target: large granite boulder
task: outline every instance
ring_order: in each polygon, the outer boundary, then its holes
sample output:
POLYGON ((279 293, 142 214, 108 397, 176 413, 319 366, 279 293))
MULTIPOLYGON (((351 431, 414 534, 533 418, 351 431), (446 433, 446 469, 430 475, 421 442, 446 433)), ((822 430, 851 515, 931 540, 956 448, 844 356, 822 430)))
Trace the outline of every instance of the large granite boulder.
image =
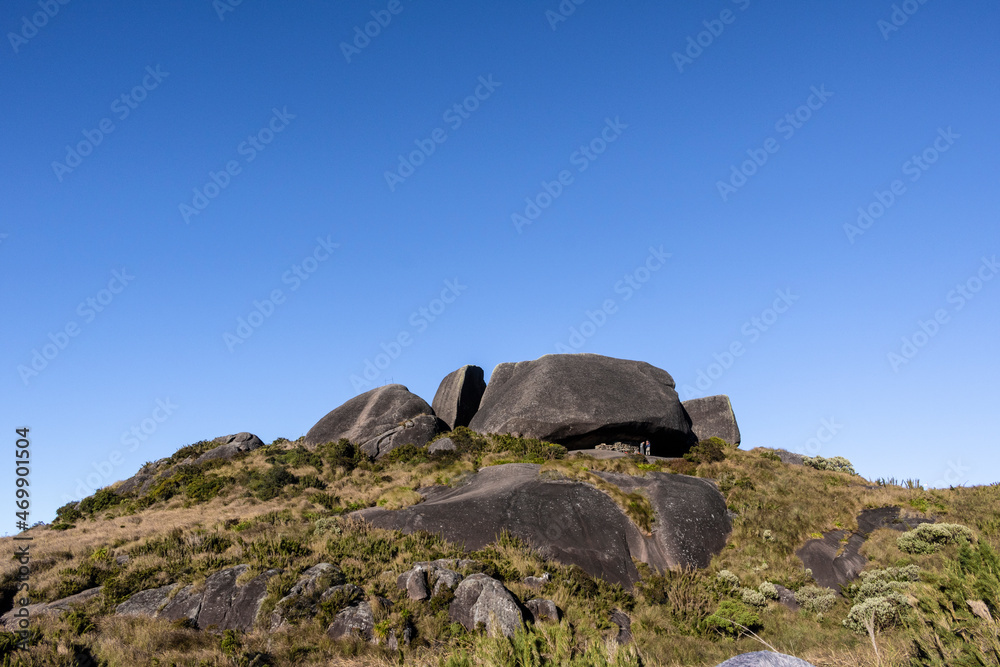
POLYGON ((513 595, 498 581, 482 573, 471 575, 463 580, 455 590, 455 598, 449 606, 449 616, 453 622, 461 623, 466 629, 473 631, 479 626, 484 627, 491 638, 500 634, 511 638, 523 624, 524 620, 519 604, 513 595))
POLYGON ((451 373, 442 380, 432 402, 434 413, 447 424, 449 431, 459 426, 468 426, 479 408, 481 399, 486 388, 483 369, 473 365, 466 365, 451 373))
POLYGON ((494 541, 504 530, 531 543, 544 557, 579 566, 588 573, 629 587, 640 578, 633 557, 661 570, 673 567, 704 567, 724 545, 731 528, 724 498, 709 480, 664 473, 648 473, 643 478, 613 473, 600 473, 604 481, 627 491, 639 490, 647 495, 655 513, 652 535, 644 532, 632 522, 611 497, 591 484, 540 474, 541 465, 514 463, 484 468, 468 477, 458 488, 436 487, 421 490, 425 502, 398 510, 368 508, 351 514, 381 528, 395 529, 410 533, 421 530, 436 533, 471 550, 479 549, 494 541))
POLYGON ((739 445, 741 441, 740 431, 728 395, 716 395, 686 401, 681 404, 690 418, 692 430, 699 441, 717 437, 733 445, 739 445))
POLYGON ((236 580, 249 569, 249 565, 244 564, 218 571, 207 578, 203 589, 197 590, 192 586, 170 585, 138 592, 116 607, 116 615, 147 616, 172 620, 188 619, 196 628, 203 629, 251 631, 262 603, 267 594, 267 581, 281 570, 269 570, 241 584, 236 580))
POLYGON ((813 667, 813 665, 802 660, 791 656, 765 651, 758 651, 739 655, 720 664, 716 667, 813 667))
POLYGON ((478 411, 468 427, 481 433, 507 433, 554 442, 572 449, 589 449, 601 443, 651 441, 653 454, 664 456, 681 456, 695 441, 688 418, 678 398, 673 378, 667 372, 644 362, 619 359, 592 354, 553 354, 531 361, 499 364, 494 370, 478 411))
POLYGON ((243 432, 218 438, 215 441, 223 443, 218 446, 205 452, 196 459, 194 463, 198 464, 217 459, 229 460, 237 454, 254 450, 264 445, 258 436, 247 432, 243 432))
POLYGON ((412 393, 403 385, 393 384, 376 388, 352 398, 326 415, 310 429, 305 438, 305 445, 312 446, 345 438, 358 445, 371 457, 380 458, 397 447, 409 443, 423 447, 433 436, 447 428, 424 400, 412 393))

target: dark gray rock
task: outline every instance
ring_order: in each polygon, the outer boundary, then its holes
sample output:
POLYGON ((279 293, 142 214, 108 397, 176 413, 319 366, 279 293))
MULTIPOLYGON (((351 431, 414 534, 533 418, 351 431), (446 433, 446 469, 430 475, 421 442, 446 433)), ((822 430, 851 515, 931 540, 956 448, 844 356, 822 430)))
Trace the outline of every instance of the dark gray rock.
POLYGON ((246 432, 242 432, 236 434, 222 437, 215 440, 223 444, 207 451, 195 459, 194 463, 198 464, 217 459, 229 460, 239 453, 248 452, 258 448, 264 445, 260 438, 253 434, 246 432))
POLYGON ((484 574, 473 574, 463 580, 455 590, 455 597, 449 608, 449 615, 452 621, 459 623, 471 631, 482 625, 490 637, 497 636, 497 632, 510 638, 523 624, 523 619, 519 604, 510 592, 498 581, 484 574))
POLYGON ((531 543, 544 557, 579 566, 590 574, 629 587, 640 578, 632 559, 637 558, 660 570, 673 567, 703 567, 723 545, 731 527, 723 497, 710 481, 679 475, 652 472, 641 478, 602 472, 603 478, 625 490, 641 489, 647 493, 657 517, 652 536, 641 532, 608 495, 587 483, 539 475, 539 464, 507 464, 480 469, 457 488, 433 487, 421 491, 426 501, 397 511, 369 508, 351 514, 381 528, 395 529, 410 533, 421 530, 436 533, 471 550, 480 549, 495 540, 504 530, 531 543))
POLYGON ((778 602, 792 611, 798 611, 800 607, 799 603, 795 599, 795 595, 793 591, 780 585, 775 585, 779 597, 778 602))
POLYGON ((454 451, 457 447, 456 443, 451 438, 445 437, 434 441, 427 445, 428 452, 433 453, 445 451, 454 451))
POLYGON ((541 590, 544 586, 547 583, 551 580, 551 576, 546 572, 540 577, 529 576, 524 578, 523 584, 535 590, 541 590))
POLYGON ((349 400, 326 415, 309 430, 304 440, 306 445, 313 446, 345 438, 363 448, 371 456, 382 457, 395 447, 409 443, 422 447, 435 435, 445 429, 443 422, 436 418, 430 406, 421 398, 409 392, 407 388, 397 383, 373 389, 349 400))
POLYGON ((409 599, 425 600, 440 593, 443 587, 454 590, 463 579, 463 575, 455 570, 473 562, 472 561, 451 559, 441 559, 431 562, 421 562, 416 564, 410 569, 397 577, 397 587, 408 592, 409 599))
POLYGON ((587 449, 603 442, 638 442, 650 440, 653 454, 679 456, 688 450, 694 441, 689 419, 678 399, 673 378, 665 371, 643 362, 619 359, 592 354, 549 354, 533 361, 500 364, 494 370, 478 411, 469 426, 473 430, 484 433, 506 433, 554 442, 572 449, 587 449))
POLYGON ((631 619, 626 613, 620 610, 614 610, 608 619, 619 627, 619 631, 615 639, 617 643, 623 645, 631 642, 633 638, 631 631, 631 619))
POLYGON ((159 588, 144 590, 134 594, 128 599, 117 606, 115 611, 116 615, 129 616, 156 616, 169 599, 170 592, 177 587, 173 583, 159 588))
POLYGON ((864 568, 867 562, 867 558, 860 553, 860 549, 871 532, 883 527, 902 532, 908 531, 922 523, 934 523, 930 520, 918 518, 903 519, 899 517, 900 507, 886 507, 863 510, 857 517, 859 531, 848 535, 848 531, 840 530, 824 533, 822 538, 810 540, 796 552, 805 567, 812 570, 814 578, 819 586, 833 589, 839 593, 840 587, 854 580, 864 568), (846 539, 846 544, 841 543, 846 539))
POLYGON ((802 660, 791 656, 765 651, 748 653, 737 656, 719 664, 717 667, 813 667, 813 665, 802 660))
POLYGON ((203 629, 215 626, 221 631, 230 629, 247 632, 252 628, 261 604, 267 593, 266 589, 267 581, 270 577, 280 573, 280 570, 269 570, 241 585, 237 584, 236 579, 249 569, 250 565, 239 565, 213 574, 207 578, 197 621, 197 627, 203 629))
POLYGON ((194 586, 188 585, 177 590, 162 608, 156 617, 164 618, 171 621, 185 619, 193 626, 197 626, 197 620, 200 613, 203 596, 203 591, 196 591, 194 586))
MULTIPOLYGON (((340 569, 328 563, 320 563, 305 570, 286 596, 279 600, 271 614, 270 625, 272 630, 303 618, 315 616, 319 612, 318 603, 322 600, 321 596, 328 593, 332 588, 344 588, 344 577, 340 569)), ((360 600, 364 593, 358 587, 351 587, 360 600)))
MULTIPOLYGON (((29 618, 41 615, 60 613, 71 610, 74 606, 82 605, 102 592, 103 587, 95 587, 67 597, 48 603, 41 603, 31 604, 24 607, 27 611, 29 618)), ((18 628, 18 619, 15 615, 18 611, 13 609, 0 616, 0 628, 6 628, 10 632, 15 632, 18 628)))
POLYGON ((448 431, 463 425, 467 427, 479 408, 481 399, 486 388, 483 369, 473 365, 466 365, 451 373, 442 380, 432 402, 434 413, 448 425, 448 431))
POLYGON ((402 575, 397 581, 397 585, 402 583, 401 589, 406 590, 409 598, 413 600, 427 600, 431 595, 427 582, 427 573, 422 569, 414 569, 402 575))
POLYGON ((405 444, 412 444, 419 447, 423 446, 445 428, 444 422, 432 415, 421 415, 387 431, 366 442, 361 443, 361 449, 368 455, 374 458, 380 458, 394 449, 405 444))
POLYGON ((544 599, 533 599, 526 602, 525 606, 530 613, 532 618, 532 622, 536 624, 546 621, 558 622, 560 617, 559 611, 556 605, 553 601, 544 599))
POLYGON ((247 632, 252 628, 264 598, 268 579, 280 573, 280 570, 269 570, 238 586, 236 579, 249 569, 249 565, 243 564, 217 572, 208 577, 202 590, 197 590, 192 586, 184 586, 175 591, 176 585, 167 586, 138 592, 116 608, 116 615, 143 615, 171 620, 188 619, 198 629, 235 630, 247 632))
POLYGON ((390 610, 392 605, 389 600, 377 596, 371 601, 363 601, 356 605, 348 607, 337 614, 326 632, 333 639, 340 640, 353 638, 362 639, 369 642, 375 642, 374 628, 375 624, 375 608, 390 610))
POLYGON ((720 438, 726 442, 735 445, 739 445, 741 440, 739 428, 728 395, 716 395, 707 397, 689 400, 682 403, 684 409, 690 417, 692 430, 699 441, 715 437, 720 438))
POLYGON ((795 453, 782 449, 778 449, 774 451, 779 457, 783 463, 791 465, 803 465, 804 456, 801 454, 795 453))

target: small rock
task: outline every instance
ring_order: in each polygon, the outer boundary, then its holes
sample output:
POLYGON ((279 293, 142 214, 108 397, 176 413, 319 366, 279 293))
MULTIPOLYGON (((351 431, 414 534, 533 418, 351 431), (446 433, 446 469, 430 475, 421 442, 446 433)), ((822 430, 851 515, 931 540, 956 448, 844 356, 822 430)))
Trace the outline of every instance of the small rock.
MULTIPOLYGON (((256 435, 246 432, 240 433, 216 439, 221 445, 205 452, 193 461, 198 464, 211 460, 220 459, 230 459, 239 453, 251 451, 260 447, 264 444, 256 435)), ((187 460, 183 463, 191 462, 187 460)))
POLYGON ((446 438, 441 438, 431 443, 427 447, 427 452, 434 453, 444 451, 452 451, 456 450, 457 446, 455 442, 451 438, 445 437, 446 438))
POLYGON ((536 590, 540 590, 547 583, 551 580, 551 575, 546 572, 540 577, 529 576, 524 578, 523 583, 530 588, 536 590))
POLYGON ((992 624, 994 621, 987 605, 982 600, 966 600, 967 604, 974 615, 992 624))
POLYGON ((814 667, 814 666, 800 659, 791 656, 765 651, 756 652, 739 655, 720 664, 716 667, 814 667))
POLYGON ((553 601, 542 599, 533 599, 526 602, 525 606, 531 614, 533 623, 537 624, 545 620, 549 620, 554 622, 558 622, 560 616, 558 608, 553 601))
POLYGON ((610 616, 609 620, 619 627, 619 631, 615 639, 618 644, 626 644, 632 642, 631 623, 631 618, 621 610, 614 610, 610 616))
POLYGON ((795 601, 795 596, 793 591, 780 585, 774 585, 779 595, 779 603, 793 611, 798 611, 800 607, 799 603, 795 601))
POLYGON ((480 625, 485 627, 489 636, 494 637, 498 632, 508 637, 513 636, 517 629, 523 625, 523 619, 518 603, 510 592, 498 581, 484 574, 473 574, 463 580, 455 591, 455 598, 449 608, 449 615, 452 621, 460 623, 472 632, 480 625))
MULTIPOLYGON (((333 623, 329 626, 327 633, 331 638, 336 639, 360 638, 370 642, 374 641, 375 614, 371 602, 363 601, 358 604, 347 608, 339 612, 335 617, 333 623)), ((383 598, 375 597, 376 603, 386 609, 391 608, 391 602, 383 598)))

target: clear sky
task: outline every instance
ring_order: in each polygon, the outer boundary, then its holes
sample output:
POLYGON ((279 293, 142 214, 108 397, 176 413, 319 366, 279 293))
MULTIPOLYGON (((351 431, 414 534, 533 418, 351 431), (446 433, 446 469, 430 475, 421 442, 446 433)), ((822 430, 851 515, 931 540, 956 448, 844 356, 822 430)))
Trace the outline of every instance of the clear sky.
MULTIPOLYGON (((4 448, 13 453, 17 427, 30 426, 32 521, 53 519, 55 508, 195 441, 241 431, 295 439, 332 408, 367 388, 396 381, 430 401, 442 376, 466 363, 485 368, 566 350, 645 360, 672 373, 682 398, 729 393, 747 446, 768 446, 850 459, 865 477, 919 478, 927 484, 990 483, 1000 479, 997 437, 1000 302, 998 206, 1000 7, 985 0, 834 3, 748 0, 687 3, 586 1, 435 3, 419 0, 332 3, 204 0, 177 3, 10 0, 0 11, 0 140, 1 403, 4 448)), ((12 490, 1 518, 0 533, 15 529, 12 490)), ((13 489, 14 467, 7 466, 3 488, 13 489)))

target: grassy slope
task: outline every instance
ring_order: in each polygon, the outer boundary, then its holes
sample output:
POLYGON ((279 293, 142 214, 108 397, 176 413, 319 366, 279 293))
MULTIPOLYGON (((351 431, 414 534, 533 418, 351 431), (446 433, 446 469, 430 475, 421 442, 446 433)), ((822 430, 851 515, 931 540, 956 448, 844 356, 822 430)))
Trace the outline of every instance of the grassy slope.
MULTIPOLYGON (((285 440, 230 462, 178 467, 144 496, 125 498, 100 492, 83 504, 84 514, 67 507, 60 514, 63 529, 33 528, 33 600, 53 600, 103 583, 105 591, 80 613, 37 619, 43 635, 20 664, 72 664, 73 656, 93 655, 105 665, 249 665, 258 653, 269 657, 254 664, 295 665, 396 663, 397 656, 382 648, 332 642, 323 635, 334 608, 290 631, 250 633, 235 642, 161 621, 109 616, 113 606, 135 591, 177 581, 199 583, 221 567, 250 562, 254 573, 278 566, 286 573, 271 580, 267 608, 288 590, 303 569, 323 560, 340 566, 349 581, 396 602, 380 619, 383 629, 411 620, 419 637, 404 655, 408 664, 582 664, 714 665, 735 654, 764 648, 752 637, 731 638, 711 617, 724 604, 731 615, 740 593, 721 583, 716 574, 729 569, 746 588, 768 581, 796 590, 810 581, 793 552, 811 537, 836 528, 856 529, 855 517, 864 507, 900 506, 907 513, 970 526, 980 542, 1000 550, 1000 486, 935 490, 876 485, 853 475, 782 464, 766 450, 727 450, 725 460, 695 464, 684 460, 647 465, 634 460, 564 459, 561 448, 510 438, 484 439, 465 432, 452 435, 463 445, 459 453, 430 457, 413 448, 400 449, 389 461, 371 464, 341 443, 311 452, 285 440), (649 573, 633 593, 591 578, 577 569, 541 560, 525 545, 508 538, 472 556, 524 601, 536 595, 518 582, 526 575, 554 574, 540 596, 553 599, 566 614, 561 625, 541 626, 511 642, 471 634, 447 621, 447 599, 416 604, 395 588, 395 575, 416 561, 460 555, 459 548, 429 535, 403 536, 353 523, 341 515, 363 506, 401 507, 419 501, 416 487, 453 483, 479 467, 514 461, 543 462, 549 474, 589 480, 590 469, 642 474, 649 470, 678 471, 716 479, 736 517, 729 544, 706 571, 649 573), (629 610, 636 648, 618 652, 607 640, 618 630, 607 619, 614 607, 629 610), (126 554, 130 560, 119 565, 114 557, 126 554)), ((1000 663, 996 628, 971 614, 965 599, 985 599, 996 617, 1000 594, 992 574, 964 552, 964 570, 957 545, 926 555, 907 555, 896 547, 897 532, 878 531, 864 548, 873 568, 917 564, 922 578, 906 589, 910 602, 898 626, 876 636, 882 665, 984 665, 1000 663)), ((841 599, 825 613, 791 612, 772 601, 763 609, 743 608, 757 616, 761 641, 819 665, 878 665, 870 640, 842 626, 852 602, 841 599)), ((640 526, 649 518, 645 498, 610 494, 640 526)), ((0 585, 9 593, 16 562, 0 563, 0 585)), ((202 443, 177 452, 175 464, 211 445, 202 443)))

